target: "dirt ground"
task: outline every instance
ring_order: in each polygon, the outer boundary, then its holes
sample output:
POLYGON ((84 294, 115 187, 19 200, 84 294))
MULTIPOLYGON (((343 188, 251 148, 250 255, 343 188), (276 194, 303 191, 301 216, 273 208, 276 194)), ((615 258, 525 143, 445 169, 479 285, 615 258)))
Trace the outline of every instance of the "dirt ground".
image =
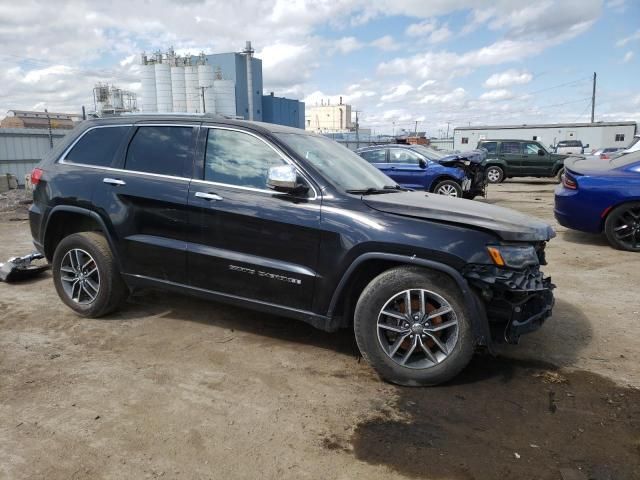
MULTIPOLYGON (((492 186, 487 201, 538 216, 552 223, 559 233, 547 248, 549 265, 545 269, 557 285, 555 314, 540 331, 522 338, 520 345, 502 348, 499 358, 477 355, 468 369, 450 385, 427 389, 406 389, 383 383, 359 357, 351 331, 328 334, 298 322, 181 296, 152 292, 135 295, 121 312, 100 320, 79 319, 58 300, 49 273, 26 284, 0 284, 0 479, 244 478, 290 479, 497 479, 621 480, 640 479, 640 255, 612 250, 601 237, 568 231, 555 223, 552 212, 553 182, 531 180, 492 186)), ((0 259, 32 250, 23 208, 0 213, 0 259)))

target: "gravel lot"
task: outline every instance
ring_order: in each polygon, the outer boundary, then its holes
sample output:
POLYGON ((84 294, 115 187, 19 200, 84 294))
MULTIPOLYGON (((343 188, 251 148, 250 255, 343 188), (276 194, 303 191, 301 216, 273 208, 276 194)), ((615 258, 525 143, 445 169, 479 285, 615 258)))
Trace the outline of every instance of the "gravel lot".
MULTIPOLYGON (((640 300, 640 255, 612 250, 601 237, 568 231, 556 225, 552 215, 553 183, 536 179, 491 186, 487 201, 533 214, 554 224, 559 234, 547 248, 548 265, 545 269, 557 285, 555 314, 540 331, 523 338, 520 345, 502 349, 499 359, 478 355, 469 368, 450 385, 429 389, 405 389, 382 383, 359 357, 351 331, 328 334, 290 320, 175 295, 151 292, 134 296, 122 312, 101 320, 79 319, 58 300, 49 274, 25 284, 0 284, 0 479, 243 478, 393 479, 398 478, 467 479, 640 479, 640 300)), ((6 209, 0 199, 0 259, 32 251, 24 208, 6 209)))

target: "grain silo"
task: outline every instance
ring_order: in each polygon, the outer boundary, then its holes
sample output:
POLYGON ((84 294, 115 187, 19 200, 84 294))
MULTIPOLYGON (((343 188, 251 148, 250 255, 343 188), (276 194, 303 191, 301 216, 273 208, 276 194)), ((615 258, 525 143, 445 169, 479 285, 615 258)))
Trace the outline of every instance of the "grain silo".
POLYGON ((185 85, 186 111, 189 113, 200 113, 200 107, 199 83, 198 78, 198 67, 193 60, 192 62, 193 57, 187 56, 185 61, 185 65, 184 69, 185 73, 185 85))
POLYGON ((173 112, 187 112, 186 92, 185 75, 185 66, 178 64, 171 66, 172 99, 173 112))
POLYGON ((157 112, 172 112, 173 108, 172 88, 171 77, 171 66, 167 63, 161 63, 161 58, 159 62, 155 64, 156 95, 157 99, 157 112))
POLYGON ((149 62, 145 54, 142 54, 142 67, 141 82, 142 104, 142 112, 157 112, 157 97, 156 88, 155 69, 155 65, 153 61, 149 62))

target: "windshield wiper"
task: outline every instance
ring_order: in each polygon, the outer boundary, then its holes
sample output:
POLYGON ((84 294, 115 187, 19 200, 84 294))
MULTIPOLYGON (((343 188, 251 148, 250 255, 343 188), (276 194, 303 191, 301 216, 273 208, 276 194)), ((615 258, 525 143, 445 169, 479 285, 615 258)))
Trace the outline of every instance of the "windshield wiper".
POLYGON ((393 193, 401 191, 404 191, 404 189, 398 185, 391 186, 385 186, 381 189, 372 187, 361 189, 350 189, 346 190, 347 193, 354 194, 367 195, 380 194, 393 193))

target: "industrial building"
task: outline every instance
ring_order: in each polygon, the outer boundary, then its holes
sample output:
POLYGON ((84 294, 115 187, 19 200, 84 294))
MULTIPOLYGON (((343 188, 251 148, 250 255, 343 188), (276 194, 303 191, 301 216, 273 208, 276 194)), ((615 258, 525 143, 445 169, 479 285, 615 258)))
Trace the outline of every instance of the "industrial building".
POLYGON ((254 56, 251 42, 247 42, 244 50, 240 53, 206 54, 179 56, 171 48, 166 54, 159 51, 149 57, 143 53, 141 58, 142 68, 142 90, 141 111, 146 112, 168 112, 213 113, 250 120, 280 123, 304 129, 304 106, 303 102, 270 95, 263 97, 262 61, 254 56), (269 113, 264 117, 265 104, 269 113))
POLYGON ((351 119, 352 109, 351 105, 343 104, 341 96, 338 104, 331 105, 329 100, 326 104, 321 100, 321 104, 311 107, 307 107, 305 114, 305 118, 304 129, 322 134, 327 133, 346 133, 355 129, 351 119))
POLYGON ((304 120, 305 112, 304 103, 299 101, 275 96, 273 92, 268 95, 262 97, 262 121, 272 123, 300 128, 304 125, 304 120))
POLYGON ((5 118, 0 121, 0 128, 7 128, 16 129, 20 128, 61 129, 73 129, 75 120, 76 122, 82 119, 78 116, 70 114, 49 112, 13 110, 9 110, 5 118))
POLYGON ((133 92, 121 89, 115 86, 102 83, 97 83, 93 89, 94 105, 94 110, 99 116, 108 115, 113 115, 138 111, 137 102, 137 95, 133 92))
POLYGON ((508 139, 535 140, 540 142, 547 147, 556 145, 560 140, 580 140, 584 146, 589 145, 588 150, 610 147, 624 147, 630 143, 637 131, 637 123, 628 121, 626 122, 611 122, 548 124, 458 127, 454 129, 454 150, 463 151, 475 149, 479 140, 486 139, 508 139))

